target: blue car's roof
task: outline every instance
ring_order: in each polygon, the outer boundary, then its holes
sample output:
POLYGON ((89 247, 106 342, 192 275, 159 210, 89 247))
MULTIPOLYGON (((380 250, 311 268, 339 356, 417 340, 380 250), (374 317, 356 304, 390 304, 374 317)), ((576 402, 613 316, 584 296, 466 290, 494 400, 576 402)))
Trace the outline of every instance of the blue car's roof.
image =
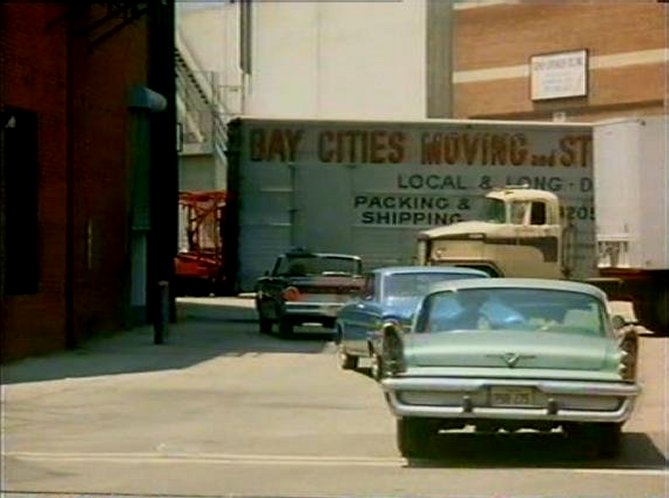
POLYGON ((356 255, 340 253, 323 253, 319 252, 297 251, 290 251, 280 255, 283 257, 313 257, 336 258, 349 259, 359 261, 361 261, 361 257, 356 255))
POLYGON ((542 290, 549 290, 575 292, 587 294, 605 301, 607 299, 606 295, 602 290, 595 286, 587 283, 553 279, 511 278, 503 278, 498 278, 472 279, 434 283, 431 287, 431 292, 436 292, 448 290, 453 290, 479 288, 487 289, 500 288, 524 288, 542 290))
POLYGON ((392 274, 405 273, 435 273, 453 275, 479 276, 485 278, 489 277, 489 275, 483 271, 465 267, 451 266, 396 266, 377 268, 371 271, 383 276, 392 274))

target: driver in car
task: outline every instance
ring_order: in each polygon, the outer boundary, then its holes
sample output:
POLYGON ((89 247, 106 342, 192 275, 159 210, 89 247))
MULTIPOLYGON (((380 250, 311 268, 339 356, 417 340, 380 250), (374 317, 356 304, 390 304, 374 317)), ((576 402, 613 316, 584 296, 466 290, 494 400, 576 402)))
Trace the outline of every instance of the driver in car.
POLYGON ((484 314, 483 309, 488 297, 486 294, 479 291, 459 292, 459 302, 462 308, 460 312, 454 317, 449 325, 451 329, 466 329, 470 330, 483 329, 489 329, 490 325, 484 314))

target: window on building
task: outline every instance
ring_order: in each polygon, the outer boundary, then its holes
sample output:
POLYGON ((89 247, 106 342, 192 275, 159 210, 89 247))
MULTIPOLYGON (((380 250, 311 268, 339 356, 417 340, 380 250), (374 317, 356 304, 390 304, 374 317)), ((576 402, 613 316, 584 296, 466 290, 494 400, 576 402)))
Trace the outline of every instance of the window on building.
POLYGON ((4 190, 4 250, 5 254, 4 287, 6 295, 34 294, 38 291, 39 278, 38 201, 38 122, 36 113, 19 109, 5 108, 0 115, 1 121, 2 143, 0 163, 4 190))

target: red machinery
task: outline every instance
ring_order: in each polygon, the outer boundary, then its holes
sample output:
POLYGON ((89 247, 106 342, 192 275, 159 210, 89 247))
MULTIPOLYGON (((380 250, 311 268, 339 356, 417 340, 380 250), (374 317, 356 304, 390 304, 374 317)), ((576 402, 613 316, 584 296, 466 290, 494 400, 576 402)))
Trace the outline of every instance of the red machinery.
POLYGON ((208 192, 180 192, 179 197, 180 229, 186 238, 180 237, 181 248, 175 259, 175 273, 177 295, 206 295, 223 293, 226 284, 224 271, 222 230, 225 215, 226 199, 226 191, 210 191, 208 192))

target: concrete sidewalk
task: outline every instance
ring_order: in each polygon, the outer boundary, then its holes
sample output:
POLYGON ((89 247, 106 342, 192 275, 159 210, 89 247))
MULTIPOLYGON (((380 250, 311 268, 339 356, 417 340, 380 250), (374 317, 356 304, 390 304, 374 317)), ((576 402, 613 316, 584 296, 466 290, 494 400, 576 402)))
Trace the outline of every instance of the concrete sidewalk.
POLYGON ((61 351, 11 362, 1 366, 0 384, 46 381, 50 380, 182 368, 239 348, 243 339, 244 347, 253 347, 253 341, 249 344, 248 333, 245 338, 240 337, 239 328, 230 325, 248 323, 247 330, 257 320, 253 300, 245 298, 179 298, 177 302, 177 322, 169 324, 163 344, 154 344, 154 326, 147 325, 128 330, 92 337, 74 350, 61 351))

